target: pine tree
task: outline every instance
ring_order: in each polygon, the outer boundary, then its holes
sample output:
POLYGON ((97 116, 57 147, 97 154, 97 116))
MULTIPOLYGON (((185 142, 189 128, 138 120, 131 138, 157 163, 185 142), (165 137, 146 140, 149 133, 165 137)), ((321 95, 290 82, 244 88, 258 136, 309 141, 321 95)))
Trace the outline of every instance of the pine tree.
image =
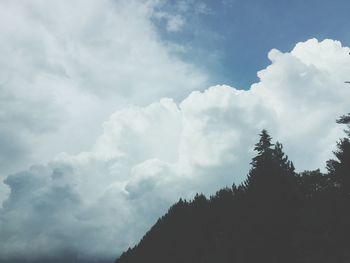
POLYGON ((252 167, 244 184, 248 191, 253 191, 256 195, 260 195, 260 198, 269 197, 273 199, 278 199, 277 193, 284 194, 292 189, 286 189, 291 187, 292 182, 295 178, 294 166, 292 162, 288 160, 288 156, 284 154, 282 144, 277 141, 275 145, 271 143, 272 138, 265 129, 260 133, 260 140, 255 146, 254 150, 257 151, 257 155, 253 158, 251 163, 252 167))
POLYGON ((249 190, 253 191, 257 194, 260 194, 269 183, 268 177, 271 173, 270 174, 270 169, 272 165, 273 160, 272 155, 273 150, 272 149, 273 144, 271 142, 272 138, 265 129, 261 131, 259 143, 255 144, 254 150, 258 153, 252 160, 251 164, 252 166, 246 180, 244 184, 248 192, 249 190))
POLYGON ((322 200, 323 202, 318 202, 325 213, 321 218, 327 218, 319 225, 323 226, 319 232, 324 232, 327 237, 325 244, 332 244, 326 248, 331 251, 327 256, 335 262, 350 262, 350 254, 347 252, 350 251, 350 245, 348 241, 350 234, 350 213, 349 209, 350 203, 350 114, 339 117, 337 123, 346 125, 347 129, 344 130, 347 135, 347 137, 340 139, 337 144, 337 149, 333 152, 336 158, 328 161, 327 166, 329 180, 333 189, 326 195, 327 199, 322 200))
POLYGON ((350 195, 350 113, 347 115, 341 116, 337 121, 337 123, 342 124, 347 124, 347 129, 345 130, 347 137, 340 140, 337 144, 337 149, 334 153, 336 159, 332 159, 327 162, 327 169, 332 180, 336 186, 340 188, 341 192, 350 195))
POLYGON ((255 145, 254 150, 258 153, 256 157, 254 157, 251 163, 253 167, 253 170, 255 167, 256 169, 259 164, 259 163, 264 161, 271 157, 272 152, 272 148, 270 148, 274 145, 271 142, 272 138, 271 137, 268 133, 267 130, 263 129, 260 135, 260 139, 258 143, 256 144, 255 145))
POLYGON ((283 145, 277 141, 275 145, 271 142, 272 138, 265 129, 260 133, 260 139, 253 149, 258 152, 251 162, 252 167, 244 184, 246 191, 246 207, 250 209, 247 210, 245 215, 248 227, 245 242, 252 254, 248 256, 247 262, 258 262, 260 258, 264 258, 270 262, 290 262, 293 258, 292 240, 291 233, 295 221, 297 220, 295 216, 296 212, 297 202, 296 180, 293 163, 289 161, 283 150, 283 145))

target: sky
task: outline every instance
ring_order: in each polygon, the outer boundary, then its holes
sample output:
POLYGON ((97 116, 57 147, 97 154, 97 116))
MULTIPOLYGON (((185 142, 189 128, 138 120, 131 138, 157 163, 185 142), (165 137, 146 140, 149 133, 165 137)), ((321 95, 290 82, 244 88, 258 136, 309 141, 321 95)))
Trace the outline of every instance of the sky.
MULTIPOLYGON (((181 27, 181 31, 167 30, 166 26, 160 26, 158 29, 164 39, 187 47, 186 53, 182 58, 190 62, 195 63, 210 74, 210 84, 225 84, 237 87, 241 89, 249 89, 251 84, 258 81, 256 72, 267 66, 269 62, 266 55, 273 47, 285 52, 291 50, 297 42, 304 41, 311 38, 324 39, 328 38, 341 40, 343 44, 349 46, 350 42, 349 29, 349 24, 347 20, 349 5, 347 0, 326 1, 312 0, 308 1, 298 0, 289 1, 285 0, 280 1, 270 0, 259 1, 255 0, 222 0, 214 1, 208 0, 206 1, 186 1, 187 5, 183 5, 183 1, 166 1, 164 9, 177 12, 186 22, 186 26, 181 27), (198 8, 193 11, 191 8, 198 8)), ((156 21, 161 25, 163 21, 156 21)))
POLYGON ((192 198, 198 191, 210 195, 220 188, 244 181, 259 133, 265 127, 274 139, 283 143, 284 149, 299 171, 321 168, 324 172, 325 162, 331 157, 337 140, 345 135, 334 119, 349 111, 350 87, 343 82, 350 79, 349 21, 345 13, 350 6, 346 1, 246 1, 80 0, 73 1, 51 0, 0 0, 0 7, 0 194, 0 261, 6 263, 27 262, 109 262, 130 246, 135 245, 152 224, 179 198, 192 198))

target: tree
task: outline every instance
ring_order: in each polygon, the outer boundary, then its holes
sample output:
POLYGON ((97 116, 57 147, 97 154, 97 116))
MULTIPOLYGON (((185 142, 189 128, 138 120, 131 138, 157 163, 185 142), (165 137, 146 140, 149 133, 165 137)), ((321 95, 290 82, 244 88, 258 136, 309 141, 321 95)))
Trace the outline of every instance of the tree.
POLYGON ((337 144, 337 149, 333 152, 336 158, 337 159, 332 159, 327 162, 327 169, 332 180, 336 186, 340 188, 341 192, 349 195, 350 193, 350 135, 350 112, 348 115, 344 115, 340 117, 337 121, 337 123, 342 124, 346 124, 348 129, 344 131, 347 133, 347 138, 342 138, 337 144))
POLYGON ((340 124, 348 124, 349 126, 350 122, 350 113, 346 114, 348 115, 342 115, 336 122, 340 124))
POLYGON ((262 258, 269 262, 291 262, 293 259, 293 241, 292 234, 296 220, 296 208, 298 204, 297 200, 296 181, 293 163, 289 161, 283 150, 283 145, 277 141, 275 145, 271 142, 272 138, 265 129, 260 134, 260 138, 254 149, 258 153, 252 160, 250 170, 247 179, 244 183, 246 191, 245 215, 246 225, 249 226, 245 235, 244 241, 249 253, 247 260, 249 262, 257 262, 262 258))
POLYGON ((292 162, 288 160, 288 156, 283 152, 283 146, 281 143, 277 142, 276 141, 275 147, 273 152, 273 156, 277 164, 287 175, 289 175, 293 176, 295 171, 294 165, 293 162, 292 162))
POLYGON ((246 180, 244 183, 245 186, 248 191, 252 190, 253 191, 259 191, 259 195, 269 183, 267 177, 271 174, 270 171, 272 164, 272 148, 273 144, 271 142, 271 137, 265 129, 260 133, 259 143, 255 144, 254 150, 258 153, 252 160, 251 165, 252 166, 250 170, 246 180))
POLYGON ((309 199, 313 198, 317 194, 326 190, 329 185, 329 177, 322 173, 321 173, 320 169, 316 169, 318 170, 306 171, 302 172, 298 177, 298 183, 300 191, 300 193, 305 197, 303 198, 309 199))
POLYGON ((275 145, 271 143, 272 138, 271 137, 266 130, 262 130, 259 141, 255 146, 254 150, 257 151, 257 155, 253 158, 251 163, 252 167, 244 184, 248 192, 252 191, 259 199, 262 198, 278 199, 278 195, 284 195, 290 191, 292 182, 295 178, 294 166, 292 162, 288 160, 288 156, 284 154, 282 144, 277 141, 275 145))
POLYGON ((270 157, 271 157, 272 149, 273 144, 271 142, 272 138, 271 137, 268 133, 264 128, 260 134, 260 139, 258 143, 256 144, 255 145, 254 150, 258 153, 256 157, 254 157, 251 163, 253 167, 253 169, 257 167, 259 164, 259 162, 263 162, 266 159, 270 157))

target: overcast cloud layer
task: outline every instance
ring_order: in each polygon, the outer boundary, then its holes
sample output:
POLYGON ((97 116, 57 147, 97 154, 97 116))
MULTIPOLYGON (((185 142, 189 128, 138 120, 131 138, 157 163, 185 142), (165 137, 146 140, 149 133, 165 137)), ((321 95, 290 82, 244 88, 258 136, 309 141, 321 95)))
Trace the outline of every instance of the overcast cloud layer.
MULTIPOLYGON (((283 53, 273 49, 268 55, 272 64, 258 73, 260 81, 246 91, 227 86, 215 86, 206 89, 204 74, 174 57, 174 50, 159 40, 150 21, 155 17, 173 17, 154 12, 159 3, 150 1, 137 5, 133 2, 117 1, 76 1, 76 9, 71 10, 71 3, 59 1, 33 1, 29 4, 14 0, 1 2, 0 18, 7 23, 0 23, 1 81, 0 92, 0 163, 5 183, 11 191, 8 197, 4 195, 3 207, 0 211, 0 261, 23 258, 36 259, 67 257, 85 259, 113 258, 129 246, 134 244, 166 209, 180 197, 190 198, 197 192, 211 193, 223 186, 242 181, 248 170, 253 146, 261 129, 267 128, 273 137, 283 143, 286 151, 298 170, 323 168, 333 149, 337 139, 342 136, 342 129, 335 124, 335 118, 349 111, 350 88, 343 83, 350 75, 349 48, 336 41, 312 39, 296 45, 291 52, 283 53), (31 163, 38 163, 25 169, 31 163)), ((168 25, 170 31, 181 30, 182 24, 177 27, 168 25)))

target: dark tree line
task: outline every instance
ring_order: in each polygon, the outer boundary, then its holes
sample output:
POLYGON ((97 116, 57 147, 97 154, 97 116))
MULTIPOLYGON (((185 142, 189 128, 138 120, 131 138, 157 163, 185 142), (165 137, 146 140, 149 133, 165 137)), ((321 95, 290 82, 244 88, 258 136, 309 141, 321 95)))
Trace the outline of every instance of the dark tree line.
POLYGON ((338 119, 338 123, 347 125, 346 133, 347 137, 340 140, 334 153, 335 157, 327 162, 327 173, 322 173, 318 170, 296 173, 293 164, 284 153, 282 145, 277 141, 274 145, 266 129, 261 132, 259 141, 255 146, 256 155, 251 162, 251 168, 246 180, 240 185, 222 189, 208 199, 203 195, 197 194, 194 199, 189 201, 181 199, 169 209, 168 213, 162 217, 158 221, 135 247, 122 254, 116 263, 207 263, 211 262, 224 263, 228 262, 247 263, 267 262, 272 263, 328 263, 332 262, 343 263, 350 263, 350 113, 338 119))

